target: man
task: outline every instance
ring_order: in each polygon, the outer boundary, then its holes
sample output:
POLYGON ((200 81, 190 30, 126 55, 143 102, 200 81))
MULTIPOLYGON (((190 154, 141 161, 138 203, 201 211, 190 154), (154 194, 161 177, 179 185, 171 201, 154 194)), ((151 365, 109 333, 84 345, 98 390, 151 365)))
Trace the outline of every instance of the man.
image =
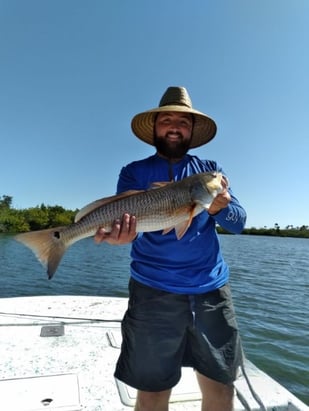
MULTIPOLYGON (((96 242, 106 241, 111 244, 121 244, 132 242, 131 276, 129 286, 129 305, 122 323, 123 342, 115 373, 116 377, 138 390, 135 411, 167 411, 171 389, 179 382, 182 366, 189 366, 195 369, 202 396, 202 411, 229 411, 233 409, 233 383, 242 360, 241 344, 228 283, 229 270, 222 257, 215 227, 217 223, 232 233, 240 233, 245 226, 246 214, 228 186, 227 179, 223 176, 222 183, 224 189, 213 201, 208 211, 203 212, 194 218, 187 233, 178 241, 173 230, 163 236, 161 232, 136 233, 136 218, 126 213, 121 221, 115 221, 110 234, 101 229, 96 234, 96 242)), ((149 188, 153 182, 180 180, 192 174, 207 171, 222 171, 215 161, 205 160, 187 154, 188 150, 208 143, 216 134, 216 123, 205 114, 192 108, 191 98, 184 87, 168 87, 157 108, 136 115, 132 121, 132 130, 138 138, 156 147, 156 153, 148 158, 130 163, 121 170, 117 188, 118 193, 130 190, 144 190, 149 188)))

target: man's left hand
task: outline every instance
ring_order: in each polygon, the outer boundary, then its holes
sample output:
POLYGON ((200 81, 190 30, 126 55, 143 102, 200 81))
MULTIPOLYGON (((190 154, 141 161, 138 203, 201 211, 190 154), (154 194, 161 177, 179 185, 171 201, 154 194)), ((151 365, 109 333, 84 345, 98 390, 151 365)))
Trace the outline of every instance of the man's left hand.
POLYGON ((228 191, 228 182, 227 178, 223 176, 222 179, 221 184, 222 182, 223 191, 222 191, 215 197, 208 210, 209 215, 214 215, 216 214, 223 209, 227 207, 231 200, 231 197, 228 191))

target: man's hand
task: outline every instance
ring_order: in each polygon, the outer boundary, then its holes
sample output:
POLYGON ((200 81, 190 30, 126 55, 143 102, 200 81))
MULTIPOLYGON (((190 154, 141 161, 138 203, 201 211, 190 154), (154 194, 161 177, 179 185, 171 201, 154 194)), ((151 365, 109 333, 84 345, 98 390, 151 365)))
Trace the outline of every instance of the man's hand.
POLYGON ((218 212, 227 207, 231 200, 231 197, 228 191, 228 182, 227 178, 223 176, 221 182, 223 187, 223 191, 221 192, 215 197, 208 210, 208 213, 211 215, 217 214, 218 212))
POLYGON ((96 243, 106 242, 112 245, 117 245, 126 244, 132 242, 135 238, 137 234, 136 229, 136 217, 128 214, 124 214, 122 220, 115 220, 113 224, 111 232, 106 232, 103 228, 99 228, 96 233, 94 239, 96 243))

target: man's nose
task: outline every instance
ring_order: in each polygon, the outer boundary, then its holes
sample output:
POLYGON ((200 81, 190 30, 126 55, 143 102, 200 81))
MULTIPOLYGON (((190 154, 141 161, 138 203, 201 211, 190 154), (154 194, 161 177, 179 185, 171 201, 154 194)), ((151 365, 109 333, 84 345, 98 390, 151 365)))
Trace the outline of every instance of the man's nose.
POLYGON ((172 122, 170 126, 170 130, 174 132, 180 131, 179 130, 180 128, 180 124, 179 123, 175 121, 176 122, 172 122))

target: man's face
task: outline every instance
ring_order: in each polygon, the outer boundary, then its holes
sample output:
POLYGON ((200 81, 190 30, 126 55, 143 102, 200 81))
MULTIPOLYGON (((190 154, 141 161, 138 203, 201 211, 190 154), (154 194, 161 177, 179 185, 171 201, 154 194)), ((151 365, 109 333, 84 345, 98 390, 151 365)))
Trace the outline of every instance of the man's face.
POLYGON ((172 159, 181 159, 187 152, 190 145, 193 127, 193 121, 192 117, 189 113, 171 112, 163 112, 158 114, 155 122, 154 131, 154 144, 158 152, 165 157, 172 159))

